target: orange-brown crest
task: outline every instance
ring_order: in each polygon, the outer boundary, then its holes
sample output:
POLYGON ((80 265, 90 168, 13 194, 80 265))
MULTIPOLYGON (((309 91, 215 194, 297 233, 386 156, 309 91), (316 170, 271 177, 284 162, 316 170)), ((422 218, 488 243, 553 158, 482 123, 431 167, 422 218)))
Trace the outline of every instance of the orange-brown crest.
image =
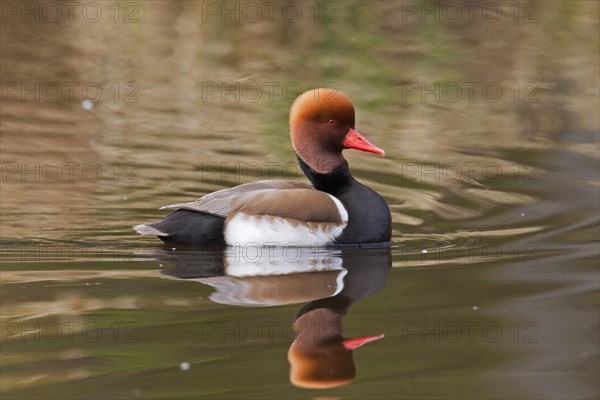
POLYGON ((305 92, 295 100, 290 112, 290 130, 293 131, 302 121, 323 121, 328 118, 336 119, 340 124, 347 124, 354 128, 354 122, 355 114, 353 105, 349 98, 340 92, 333 89, 325 88, 320 88, 305 92))

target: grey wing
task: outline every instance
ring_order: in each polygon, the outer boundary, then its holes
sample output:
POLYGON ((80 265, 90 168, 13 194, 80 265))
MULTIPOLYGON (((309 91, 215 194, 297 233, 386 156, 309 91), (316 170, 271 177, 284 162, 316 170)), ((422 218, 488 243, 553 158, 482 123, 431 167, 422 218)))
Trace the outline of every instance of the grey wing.
POLYGON ((226 217, 233 211, 239 207, 240 200, 249 195, 253 197, 260 192, 267 194, 279 189, 308 189, 315 190, 312 186, 299 182, 285 181, 270 181, 265 180, 261 181, 247 183, 210 193, 192 202, 174 204, 161 207, 161 209, 182 209, 212 214, 226 217))

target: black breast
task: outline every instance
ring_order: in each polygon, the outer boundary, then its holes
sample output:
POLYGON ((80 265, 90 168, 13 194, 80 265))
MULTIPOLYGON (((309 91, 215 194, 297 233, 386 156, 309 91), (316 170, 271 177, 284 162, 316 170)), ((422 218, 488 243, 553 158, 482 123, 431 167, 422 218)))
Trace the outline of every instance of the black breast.
POLYGON ((298 161, 302 169, 316 189, 329 193, 339 199, 345 207, 348 213, 348 225, 336 240, 336 244, 356 244, 385 243, 391 241, 391 217, 389 208, 384 199, 376 192, 355 180, 350 173, 347 163, 328 174, 320 174, 313 170, 298 157, 298 161))
POLYGON ((336 196, 341 201, 348 211, 348 224, 341 236, 336 239, 336 243, 345 244, 380 243, 391 241, 391 217, 389 208, 384 199, 378 194, 366 186, 354 180, 353 184, 347 190, 336 196))

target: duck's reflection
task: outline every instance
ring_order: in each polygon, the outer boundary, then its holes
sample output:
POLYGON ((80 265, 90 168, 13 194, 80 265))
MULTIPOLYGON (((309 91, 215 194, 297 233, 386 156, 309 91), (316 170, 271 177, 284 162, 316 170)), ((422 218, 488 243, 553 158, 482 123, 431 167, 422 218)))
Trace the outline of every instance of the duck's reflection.
POLYGON ((297 335, 288 351, 291 384, 306 388, 328 388, 350 383, 355 377, 353 349, 383 337, 383 333, 359 338, 344 338, 342 332, 342 319, 352 304, 382 288, 391 267, 390 248, 368 249, 346 249, 328 250, 307 248, 283 249, 279 248, 244 250, 238 247, 204 249, 200 251, 178 251, 161 253, 161 261, 175 263, 174 267, 160 271, 171 277, 201 282, 216 288, 209 298, 214 302, 236 306, 263 307, 308 302, 297 315, 293 326, 297 335))
POLYGON ((342 336, 342 318, 348 311, 351 305, 360 299, 371 294, 384 286, 391 264, 390 249, 369 250, 365 249, 342 250, 343 267, 348 271, 343 282, 343 288, 334 296, 312 301, 302 308, 296 318, 294 325, 297 335, 288 352, 288 359, 290 363, 290 381, 296 386, 310 388, 327 388, 347 384, 355 378, 355 369, 353 357, 353 349, 383 337, 383 333, 378 335, 349 339, 342 336))

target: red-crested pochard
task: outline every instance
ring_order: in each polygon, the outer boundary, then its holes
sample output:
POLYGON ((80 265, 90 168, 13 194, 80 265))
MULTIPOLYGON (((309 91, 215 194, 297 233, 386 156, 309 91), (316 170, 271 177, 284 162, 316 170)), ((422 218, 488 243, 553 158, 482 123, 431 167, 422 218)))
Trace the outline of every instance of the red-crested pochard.
POLYGON ((367 141, 355 128, 355 116, 354 107, 348 97, 335 90, 322 88, 309 91, 298 97, 291 108, 289 120, 291 139, 300 167, 313 185, 287 181, 260 181, 241 185, 208 194, 193 202, 176 204, 163 207, 177 210, 162 220, 148 224, 133 227, 139 234, 157 236, 166 243, 185 245, 240 245, 255 244, 273 246, 281 245, 316 246, 343 244, 359 245, 363 244, 388 243, 391 239, 391 218, 389 209, 384 199, 374 191, 354 179, 342 154, 343 149, 356 149, 384 156, 384 151, 367 141))

